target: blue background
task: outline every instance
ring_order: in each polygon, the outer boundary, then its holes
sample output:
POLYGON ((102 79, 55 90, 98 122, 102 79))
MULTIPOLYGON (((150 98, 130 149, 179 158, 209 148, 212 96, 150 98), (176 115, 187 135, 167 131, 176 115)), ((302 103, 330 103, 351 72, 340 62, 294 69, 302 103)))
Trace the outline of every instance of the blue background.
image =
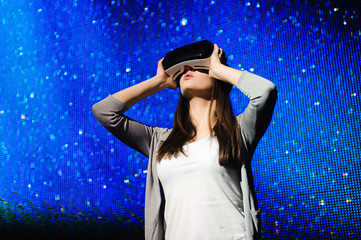
MULTIPOLYGON (((223 48, 227 55, 229 65, 237 69, 246 70, 269 79, 277 85, 279 96, 271 124, 257 149, 252 164, 265 239, 311 238, 320 239, 355 239, 361 234, 360 195, 360 82, 361 47, 360 8, 346 1, 321 1, 317 3, 302 1, 240 1, 222 0, 166 1, 36 0, 1 0, 0 6, 0 231, 9 231, 20 228, 29 233, 42 232, 82 236, 90 233, 101 236, 111 233, 136 239, 143 239, 144 200, 147 159, 119 141, 98 124, 91 111, 92 105, 110 94, 150 78, 156 74, 157 61, 172 49, 197 41, 207 39, 223 48)), ((171 128, 179 91, 167 89, 138 103, 127 111, 127 115, 146 124, 171 128)), ((232 89, 231 97, 235 115, 241 113, 249 101, 236 89, 232 89)))

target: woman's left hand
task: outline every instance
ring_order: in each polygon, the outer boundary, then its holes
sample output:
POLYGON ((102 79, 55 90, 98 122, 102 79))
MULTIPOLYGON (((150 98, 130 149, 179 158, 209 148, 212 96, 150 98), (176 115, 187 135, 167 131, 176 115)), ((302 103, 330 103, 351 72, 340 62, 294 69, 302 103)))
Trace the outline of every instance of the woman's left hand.
POLYGON ((214 44, 214 50, 211 56, 211 61, 209 73, 210 77, 223 81, 236 86, 237 83, 242 73, 242 71, 232 68, 226 65, 222 64, 220 60, 223 53, 223 49, 219 48, 217 44, 214 44))
POLYGON ((214 48, 213 52, 211 56, 211 63, 210 68, 209 75, 214 78, 218 78, 218 74, 217 74, 220 69, 221 66, 223 65, 220 60, 223 53, 223 50, 220 48, 219 48, 217 44, 214 44, 214 48))

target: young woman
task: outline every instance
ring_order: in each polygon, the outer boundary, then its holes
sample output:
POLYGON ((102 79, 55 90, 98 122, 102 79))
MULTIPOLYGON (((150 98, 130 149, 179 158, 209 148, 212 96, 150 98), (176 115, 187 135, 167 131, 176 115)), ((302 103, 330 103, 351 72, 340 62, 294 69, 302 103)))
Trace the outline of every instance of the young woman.
POLYGON ((109 96, 93 106, 93 113, 101 124, 120 140, 132 148, 149 158, 146 187, 145 212, 145 238, 151 240, 165 239, 169 240, 220 239, 259 239, 261 231, 251 169, 251 159, 258 143, 269 125, 277 97, 277 91, 273 83, 266 79, 251 73, 232 68, 221 62, 222 51, 215 43, 209 72, 199 71, 189 66, 184 67, 183 75, 179 82, 181 93, 175 114, 173 129, 153 127, 142 124, 123 115, 126 110, 137 102, 166 88, 176 89, 178 84, 164 72, 161 59, 158 63, 157 73, 154 77, 109 96), (250 100, 245 112, 237 116, 233 116, 229 95, 232 86, 238 87, 250 100))

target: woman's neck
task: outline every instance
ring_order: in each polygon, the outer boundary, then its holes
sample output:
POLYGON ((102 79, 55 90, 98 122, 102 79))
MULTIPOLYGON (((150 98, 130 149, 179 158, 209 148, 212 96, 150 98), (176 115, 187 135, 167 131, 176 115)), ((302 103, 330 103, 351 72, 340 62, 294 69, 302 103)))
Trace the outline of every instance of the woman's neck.
POLYGON ((197 131, 197 136, 200 135, 200 138, 201 136, 209 134, 211 129, 212 129, 215 124, 215 114, 216 100, 207 100, 203 98, 192 98, 189 102, 189 106, 190 116, 193 123, 197 131))

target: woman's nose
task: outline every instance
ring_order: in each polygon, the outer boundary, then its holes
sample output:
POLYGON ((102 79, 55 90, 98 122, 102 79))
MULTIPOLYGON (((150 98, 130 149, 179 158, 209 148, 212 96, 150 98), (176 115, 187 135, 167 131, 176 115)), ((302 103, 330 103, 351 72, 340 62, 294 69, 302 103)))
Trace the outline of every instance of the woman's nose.
POLYGON ((185 65, 183 71, 183 73, 185 73, 189 71, 194 71, 196 70, 192 67, 187 65, 185 65))

